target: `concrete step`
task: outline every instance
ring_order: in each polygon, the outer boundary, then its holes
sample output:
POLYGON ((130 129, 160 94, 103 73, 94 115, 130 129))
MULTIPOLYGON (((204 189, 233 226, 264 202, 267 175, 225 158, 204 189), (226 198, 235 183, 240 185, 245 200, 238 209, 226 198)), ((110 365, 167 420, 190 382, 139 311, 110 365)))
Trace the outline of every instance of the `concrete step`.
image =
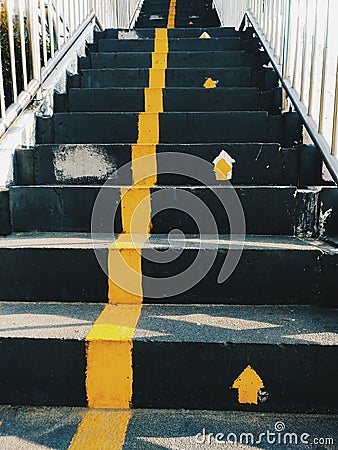
MULTIPOLYGON (((239 38, 224 38, 202 39, 191 38, 183 39, 174 38, 169 40, 169 50, 174 52, 181 51, 232 51, 246 49, 250 47, 249 43, 239 38)), ((136 39, 130 40, 106 39, 102 39, 88 48, 101 52, 133 52, 137 51, 144 52, 154 52, 154 39, 136 39)))
MULTIPOLYGON (((216 68, 233 67, 261 67, 268 62, 267 58, 263 52, 257 56, 245 51, 219 51, 197 52, 170 52, 168 55, 168 68, 191 68, 212 67, 216 68)), ((152 54, 149 52, 132 52, 102 53, 91 53, 86 57, 79 58, 78 64, 79 70, 88 69, 123 68, 150 68, 152 65, 152 54)))
MULTIPOLYGON (((252 36, 253 31, 249 29, 243 32, 241 31, 236 31, 235 28, 229 27, 215 27, 207 28, 209 27, 193 28, 177 28, 167 30, 169 39, 174 38, 184 39, 185 38, 199 38, 204 32, 208 33, 210 37, 215 38, 238 37, 247 37, 252 36)), ((117 39, 127 35, 136 35, 140 38, 154 38, 155 34, 154 28, 136 28, 132 30, 114 29, 107 29, 103 31, 95 31, 94 37, 96 41, 100 39, 117 39)))
POLYGON ((82 448, 83 440, 90 443, 95 449, 116 448, 123 450, 152 450, 156 448, 183 450, 217 450, 224 443, 228 441, 230 446, 236 441, 244 448, 251 444, 257 446, 261 444, 268 448, 272 442, 275 449, 284 450, 287 445, 297 445, 298 449, 304 450, 313 444, 327 450, 332 449, 338 438, 336 429, 337 415, 331 414, 274 413, 215 411, 139 410, 126 411, 90 410, 84 408, 56 407, 16 407, 2 406, 0 412, 3 421, 0 442, 4 449, 18 449, 41 450, 42 445, 44 449, 75 450, 82 448), (128 423, 127 429, 120 434, 116 431, 121 423, 128 423))
MULTIPOLYGON (((152 235, 148 243, 135 243, 142 251, 143 294, 145 303, 168 303, 259 304, 315 304, 337 306, 338 248, 316 240, 277 236, 253 236, 247 235, 240 261, 231 276, 223 284, 217 281, 230 245, 229 236, 203 236, 169 237, 152 235), (208 267, 202 262, 195 262, 192 277, 182 278, 186 291, 179 293, 177 282, 172 283, 171 277, 185 271, 198 256, 215 262, 205 277, 204 272, 208 267), (158 263, 161 256, 166 260, 162 263, 158 263)), ((0 239, 0 299, 6 301, 106 302, 108 293, 107 278, 95 255, 97 254, 104 270, 107 271, 108 248, 114 239, 111 234, 94 236, 76 233, 18 233, 0 239)), ((241 240, 231 251, 236 256, 241 249, 241 240)))
MULTIPOLYGON (((200 28, 204 26, 209 27, 220 27, 220 22, 216 14, 216 12, 208 17, 204 16, 199 18, 191 18, 187 16, 175 16, 175 27, 179 28, 190 27, 200 28)), ((138 28, 148 28, 152 26, 155 28, 167 28, 167 17, 159 16, 155 15, 155 17, 151 18, 141 18, 136 22, 135 27, 138 28)))
MULTIPOLYGON (((190 185, 215 184, 215 177, 211 167, 206 165, 203 170, 200 159, 198 169, 193 178, 184 159, 194 155, 211 164, 224 148, 236 162, 233 167, 232 183, 239 185, 244 184, 248 185, 252 184, 298 186, 300 181, 305 185, 313 186, 322 185, 321 174, 322 166, 318 151, 312 146, 305 145, 294 148, 282 148, 277 144, 245 144, 212 143, 208 144, 161 144, 156 146, 157 162, 157 185, 190 185)), ((17 149, 15 159, 16 185, 73 184, 101 185, 112 177, 121 185, 132 185, 131 170, 120 170, 123 166, 131 163, 131 152, 132 146, 128 144, 94 144, 90 145, 68 144, 64 145, 46 144, 29 148, 17 149)))
MULTIPOLYGON (((260 71, 254 72, 248 67, 235 68, 197 68, 191 69, 187 68, 169 69, 165 70, 165 82, 167 88, 176 87, 202 87, 205 82, 209 77, 218 82, 217 85, 219 88, 234 87, 255 87, 261 90, 268 90, 276 88, 278 84, 275 72, 271 69, 264 68, 260 71)), ((149 86, 149 69, 127 68, 129 69, 83 69, 79 74, 67 76, 67 85, 68 89, 81 87, 86 88, 132 87, 142 87, 144 88, 149 86)))
MULTIPOLYGON (((277 142, 284 146, 292 146, 302 142, 302 127, 297 113, 288 113, 276 116, 270 116, 265 112, 167 112, 159 114, 159 143, 206 143, 223 142, 234 143, 257 142, 263 143, 272 142, 277 142)), ((57 143, 61 144, 84 143, 129 143, 136 142, 138 137, 138 113, 85 113, 57 113, 50 117, 39 116, 36 120, 36 143, 41 144, 57 143)))
MULTIPOLYGON (((239 214, 237 209, 227 211, 227 205, 232 205, 236 193, 245 218, 245 230, 248 234, 263 235, 293 235, 317 237, 319 226, 318 220, 320 205, 319 189, 298 190, 294 187, 278 186, 274 187, 254 186, 207 186, 199 187, 169 186, 158 186, 150 189, 150 198, 152 234, 167 234, 177 230, 188 235, 198 234, 209 235, 214 233, 227 234, 231 232, 238 234, 244 231, 230 229, 228 214, 233 221, 235 213, 239 214)), ((122 232, 121 205, 121 186, 109 186, 101 188, 97 186, 69 186, 13 186, 10 190, 10 203, 13 232, 35 231, 42 232, 90 232, 92 219, 100 222, 100 232, 107 233, 112 232, 117 234, 122 232), (108 214, 109 205, 115 205, 108 214), (93 210, 95 202, 98 206, 93 210), (95 219, 91 218, 95 213, 95 219)))
MULTIPOLYGON (((244 31, 237 31, 233 28, 221 27, 223 28, 215 27, 209 28, 205 27, 199 28, 180 28, 175 27, 174 29, 168 29, 168 35, 169 39, 175 39, 198 38, 205 32, 208 33, 211 38, 219 38, 238 37, 247 39, 251 36, 252 38, 252 30, 248 29, 244 31)), ((124 39, 128 38, 153 39, 155 36, 155 28, 134 28, 133 30, 117 29, 107 29, 103 31, 94 31, 94 41, 96 42, 101 39, 124 39)))
MULTIPOLYGON (((222 88, 208 89, 202 88, 167 88, 162 90, 163 106, 164 111, 198 111, 266 111, 273 115, 281 113, 282 95, 282 89, 278 88, 272 91, 262 92, 256 88, 222 88)), ((65 94, 56 94, 54 98, 54 113, 63 112, 142 112, 146 110, 144 89, 140 88, 72 88, 65 94)))
MULTIPOLYGON (((332 390, 330 383, 323 383, 318 391, 318 379, 337 379, 338 345, 336 327, 338 311, 300 306, 263 306, 199 305, 143 305, 138 322, 132 334, 132 356, 133 378, 132 407, 137 408, 158 408, 255 411, 264 412, 296 412, 337 413, 338 390, 332 390), (239 404, 238 389, 231 388, 236 379, 249 364, 262 381, 256 393, 259 400, 257 404, 239 404)), ((1 321, 0 339, 3 364, 0 374, 0 394, 2 404, 25 405, 86 406, 85 376, 86 372, 86 337, 105 305, 1 303, 1 321)), ((122 305, 109 308, 129 311, 139 306, 122 305)))

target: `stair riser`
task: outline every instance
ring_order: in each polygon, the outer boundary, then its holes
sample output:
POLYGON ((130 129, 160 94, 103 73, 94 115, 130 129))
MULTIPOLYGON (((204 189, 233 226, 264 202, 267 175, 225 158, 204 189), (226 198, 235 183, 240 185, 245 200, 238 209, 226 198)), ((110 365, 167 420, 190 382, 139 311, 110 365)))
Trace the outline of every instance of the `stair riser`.
MULTIPOLYGON (((168 54, 168 60, 167 67, 170 68, 213 67, 217 68, 230 67, 260 67, 268 61, 262 52, 259 56, 253 55, 246 52, 239 51, 237 52, 173 52, 168 54)), ((87 58, 79 58, 79 70, 86 69, 123 68, 148 68, 152 67, 152 58, 150 53, 137 53, 128 52, 124 53, 91 53, 87 58)))
POLYGON ((36 406, 48 406, 52 405, 69 406, 86 406, 85 376, 86 364, 85 341, 75 340, 33 339, 0 338, 1 356, 2 362, 6 368, 0 375, 0 390, 1 404, 36 406))
POLYGON ((0 236, 2 236, 10 234, 12 230, 11 223, 10 215, 9 198, 9 190, 7 189, 1 189, 0 187, 0 236))
MULTIPOLYGON (((179 111, 250 111, 258 111, 262 110, 267 111, 272 114, 280 113, 282 92, 280 89, 270 92, 260 93, 258 89, 251 88, 243 89, 206 89, 202 88, 197 90, 184 89, 179 89, 163 90, 163 109, 168 112, 179 111)), ((54 112, 140 112, 145 111, 145 95, 143 89, 117 89, 109 90, 85 89, 71 89, 68 94, 57 94, 54 98, 54 112)))
POLYGON ((317 392, 318 381, 326 376, 334 377, 336 371, 331 362, 338 358, 338 347, 324 347, 304 345, 272 345, 246 344, 168 343, 150 343, 135 341, 133 347, 134 379, 133 408, 163 408, 213 410, 227 410, 309 412, 337 412, 337 394, 333 395, 329 386, 324 386, 322 392, 317 392), (248 364, 248 360, 263 379, 265 388, 263 390, 269 394, 267 401, 257 405, 241 405, 238 401, 238 391, 230 388, 236 378, 248 364), (314 368, 313 361, 318 361, 314 368))
MULTIPOLYGON (((238 112, 226 113, 216 112, 218 113, 163 113, 159 115, 159 143, 206 143, 223 142, 234 143, 257 142, 263 143, 268 142, 277 142, 284 146, 291 146, 302 141, 302 130, 298 115, 294 114, 287 114, 280 116, 269 116, 264 112, 238 112)), ((58 143, 62 144, 71 143, 136 143, 138 138, 138 113, 59 113, 50 118, 37 118, 36 143, 58 143)))
MULTIPOLYGON (((168 244, 158 244, 157 249, 167 250, 166 255, 172 259, 171 263, 161 264, 153 261, 154 251, 146 248, 143 249, 142 274, 147 277, 143 281, 144 303, 221 304, 317 304, 338 307, 335 282, 338 272, 338 254, 324 254, 315 247, 299 245, 295 248, 270 244, 262 237, 263 246, 253 245, 244 249, 240 261, 232 275, 221 285, 217 280, 227 252, 226 248, 201 250, 203 257, 216 258, 211 270, 197 285, 180 294, 169 296, 168 290, 161 294, 158 283, 154 287, 151 281, 152 277, 165 279, 186 269, 196 258, 198 251, 192 248, 168 250, 168 244), (289 284, 286 280, 293 280, 289 284)), ((44 247, 39 247, 32 241, 33 247, 23 245, 17 248, 0 248, 0 297, 2 301, 37 301, 80 302, 103 303, 107 301, 108 295, 107 277, 98 262, 91 245, 87 248, 69 247, 60 244, 56 247, 48 247, 48 241, 44 241, 44 247)), ((108 249, 95 245, 102 264, 107 265, 108 249)), ((200 265, 197 270, 203 270, 200 265)))
MULTIPOLYGON (((101 302, 107 302, 108 294, 108 286, 107 277, 100 266, 92 249, 72 248, 31 248, 0 248, 0 281, 0 300, 5 301, 23 301, 86 302, 96 303, 101 302)), ((107 249, 101 249, 102 261, 106 261, 108 256, 107 249)))
MULTIPOLYGON (((11 189, 11 213, 14 232, 35 231, 90 232, 93 207, 100 188, 96 187, 16 187, 11 189)), ((216 188, 212 190, 205 188, 151 188, 152 234, 168 234, 171 230, 179 229, 186 234, 226 234, 231 233, 226 211, 222 203, 231 202, 231 189, 216 188)), ((246 222, 246 233, 251 234, 273 235, 275 234, 315 236, 318 228, 317 215, 318 195, 311 192, 299 193, 293 188, 243 188, 235 188, 242 206, 246 222)), ((100 193, 108 204, 104 211, 105 215, 109 205, 119 204, 121 200, 120 188, 111 187, 100 193)), ((118 207, 115 216, 114 233, 122 233, 121 212, 118 207)), ((111 217, 100 220, 102 227, 101 232, 109 233, 112 229, 111 217)))
MULTIPOLYGON (((233 28, 218 28, 214 27, 210 28, 206 27, 200 28, 187 28, 179 29, 177 28, 168 30, 168 34, 169 38, 199 38, 202 33, 206 32, 212 37, 218 38, 233 37, 248 37, 252 36, 252 30, 248 29, 247 31, 243 32, 238 32, 233 28)), ((101 32, 95 32, 95 41, 102 39, 117 39, 120 32, 127 32, 126 30, 108 29, 101 32)), ((153 28, 143 29, 137 29, 137 28, 131 31, 137 34, 141 38, 154 38, 155 34, 155 30, 153 28)))
MULTIPOLYGON (((324 384, 318 393, 318 379, 335 376, 335 365, 331 363, 338 358, 337 347, 323 347, 312 345, 281 345, 194 343, 143 342, 136 339, 133 343, 133 391, 132 402, 134 408, 163 408, 213 410, 224 410, 292 412, 337 412, 337 394, 333 393, 328 383, 324 384), (239 405, 237 397, 239 392, 231 387, 235 379, 247 365, 248 357, 251 364, 264 380, 265 389, 269 394, 267 401, 257 405, 239 405)), ((46 339, 1 339, 0 344, 3 351, 4 364, 0 376, 0 387, 1 403, 14 405, 71 406, 86 406, 85 378, 86 362, 85 341, 46 339)))
MULTIPOLYGON (((241 50, 250 48, 248 41, 243 41, 238 38, 226 38, 217 40, 209 39, 196 39, 174 40, 169 40, 169 51, 177 52, 178 51, 230 51, 241 50)), ((154 40, 134 40, 130 41, 126 40, 99 40, 97 44, 89 47, 90 50, 101 52, 133 52, 137 51, 144 52, 154 52, 154 40)))
MULTIPOLYGON (((208 77, 218 81, 218 87, 251 87, 255 86, 261 90, 268 90, 276 88, 278 84, 276 76, 272 69, 265 69, 259 72, 251 73, 251 68, 233 68, 217 69, 199 68, 193 69, 184 68, 180 69, 170 69, 166 70, 165 84, 167 88, 176 87, 202 87, 208 77)), ((68 89, 84 87, 83 88, 134 87, 142 87, 144 88, 149 86, 149 69, 130 69, 119 69, 83 70, 81 76, 77 75, 68 77, 67 82, 68 89)))
MULTIPOLYGON (((123 145, 108 145, 41 146, 16 151, 16 185, 53 184, 87 184, 102 185, 108 178, 120 176, 115 181, 120 185, 131 185, 131 170, 124 176, 116 170, 131 162, 131 146, 127 144, 123 145)), ((298 151, 291 149, 281 149, 279 145, 269 144, 233 144, 222 143, 203 145, 199 144, 189 145, 158 145, 156 149, 157 154, 172 152, 196 156, 211 163, 224 148, 236 162, 233 169, 231 184, 283 185, 298 186, 299 157, 298 151)), ((172 160, 169 167, 164 156, 158 156, 157 161, 157 185, 200 185, 203 181, 178 174, 182 173, 183 167, 178 161, 176 166, 172 160)), ((321 161, 313 161, 311 168, 312 173, 321 171, 321 161)), ((211 184, 215 184, 215 177, 211 170, 207 177, 211 184)), ((308 154, 311 150, 308 146, 304 146, 304 153, 308 154)), ((308 185, 317 184, 308 178, 308 185)))

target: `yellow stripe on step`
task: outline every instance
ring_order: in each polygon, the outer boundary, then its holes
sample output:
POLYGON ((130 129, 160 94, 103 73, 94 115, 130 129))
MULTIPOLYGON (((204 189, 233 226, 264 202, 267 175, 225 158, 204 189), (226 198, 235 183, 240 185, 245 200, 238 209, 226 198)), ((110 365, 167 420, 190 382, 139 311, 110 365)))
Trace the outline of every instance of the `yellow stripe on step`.
POLYGON ((72 441, 68 450, 121 450, 123 446, 128 425, 132 415, 131 411, 105 411, 89 410, 86 413, 72 441))
POLYGON ((115 242, 109 247, 108 264, 111 275, 109 278, 109 302, 112 304, 141 304, 143 300, 142 279, 142 249, 149 235, 139 235, 121 234, 115 242))
POLYGON ((113 408, 122 409, 131 407, 133 375, 132 364, 132 349, 133 345, 132 338, 133 334, 141 313, 141 305, 107 305, 97 320, 86 338, 87 344, 87 373, 86 382, 88 406, 92 408, 113 408))
POLYGON ((167 26, 168 29, 175 28, 175 24, 176 8, 176 0, 171 0, 169 10, 169 12, 167 26))
POLYGON ((156 147, 160 140, 159 117, 163 109, 163 92, 168 51, 168 35, 166 29, 156 29, 155 34, 155 42, 149 78, 149 88, 144 89, 145 111, 138 114, 138 141, 132 147, 132 166, 133 184, 129 187, 121 188, 121 202, 122 232, 118 238, 108 249, 108 297, 109 303, 97 320, 87 337, 87 366, 86 383, 88 406, 94 408, 109 408, 122 409, 131 407, 133 379, 132 360, 132 336, 140 315, 143 299, 142 276, 142 249, 150 234, 151 222, 151 211, 150 188, 155 185, 157 178, 156 147))

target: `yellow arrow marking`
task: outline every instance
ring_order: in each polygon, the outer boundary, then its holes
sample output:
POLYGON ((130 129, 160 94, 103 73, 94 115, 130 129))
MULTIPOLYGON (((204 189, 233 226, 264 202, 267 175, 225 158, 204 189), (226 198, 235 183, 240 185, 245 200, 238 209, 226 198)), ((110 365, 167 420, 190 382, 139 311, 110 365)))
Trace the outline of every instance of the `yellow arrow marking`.
POLYGON ((238 377, 234 382, 232 386, 233 389, 238 389, 238 402, 242 404, 258 404, 258 393, 261 388, 264 388, 264 384, 262 380, 252 367, 249 364, 244 370, 238 377))
POLYGON ((212 89, 217 87, 218 81, 216 81, 209 77, 208 79, 207 77, 207 79, 203 85, 204 88, 208 89, 212 89))

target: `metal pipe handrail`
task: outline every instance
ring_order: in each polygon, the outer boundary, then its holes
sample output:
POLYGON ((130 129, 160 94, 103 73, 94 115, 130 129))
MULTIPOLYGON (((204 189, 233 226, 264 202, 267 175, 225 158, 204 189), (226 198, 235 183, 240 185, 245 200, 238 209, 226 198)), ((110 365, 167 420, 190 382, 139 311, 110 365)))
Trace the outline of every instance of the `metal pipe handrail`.
POLYGON ((144 0, 0 0, 0 10, 3 21, 1 25, 2 31, 0 38, 0 139, 19 115, 34 98, 44 82, 78 39, 94 21, 98 29, 109 28, 120 28, 127 29, 133 26, 144 0), (4 72, 9 64, 10 72, 4 72))
POLYGON ((284 95, 284 110, 293 105, 300 115, 305 127, 314 143, 320 151, 326 166, 334 181, 338 183, 338 41, 334 36, 335 31, 333 18, 338 14, 338 3, 330 0, 213 0, 223 26, 234 26, 247 25, 253 27, 268 55, 282 83, 284 95))

